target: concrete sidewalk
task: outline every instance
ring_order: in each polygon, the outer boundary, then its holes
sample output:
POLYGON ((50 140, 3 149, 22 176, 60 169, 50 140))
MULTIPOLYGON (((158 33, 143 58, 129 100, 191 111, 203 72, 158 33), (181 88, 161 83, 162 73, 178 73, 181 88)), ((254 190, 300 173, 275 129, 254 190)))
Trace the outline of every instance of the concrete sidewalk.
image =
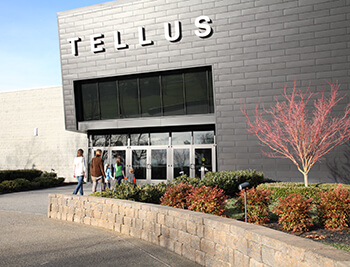
MULTIPOLYGON (((122 266, 198 266, 198 265, 170 251, 147 242, 102 229, 84 225, 47 219, 48 193, 63 193, 71 194, 76 186, 72 185, 62 187, 0 195, 0 266, 7 266, 122 266)), ((84 184, 84 194, 91 194, 91 184, 84 184)))

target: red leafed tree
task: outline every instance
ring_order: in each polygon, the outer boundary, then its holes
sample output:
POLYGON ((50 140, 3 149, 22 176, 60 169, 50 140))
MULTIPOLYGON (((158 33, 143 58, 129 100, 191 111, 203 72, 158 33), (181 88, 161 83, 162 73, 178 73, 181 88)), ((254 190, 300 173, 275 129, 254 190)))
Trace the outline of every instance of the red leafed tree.
POLYGON ((323 90, 320 97, 314 100, 312 113, 308 111, 308 103, 313 95, 307 88, 304 92, 296 89, 296 81, 294 81, 294 88, 291 95, 288 96, 286 86, 284 89, 284 101, 278 101, 276 97, 276 104, 268 110, 264 108, 260 112, 257 104, 254 115, 255 121, 251 120, 247 113, 245 104, 241 106, 241 110, 247 118, 247 122, 249 126, 248 132, 255 134, 262 144, 273 150, 269 152, 262 153, 272 158, 286 158, 291 160, 297 167, 299 171, 303 174, 305 186, 308 187, 308 174, 312 166, 331 150, 335 147, 349 140, 350 136, 350 105, 347 106, 344 113, 341 117, 333 117, 331 113, 333 108, 345 97, 338 95, 339 84, 329 83, 331 90, 330 96, 326 97, 323 90), (264 118, 264 115, 268 115, 269 119, 264 118))

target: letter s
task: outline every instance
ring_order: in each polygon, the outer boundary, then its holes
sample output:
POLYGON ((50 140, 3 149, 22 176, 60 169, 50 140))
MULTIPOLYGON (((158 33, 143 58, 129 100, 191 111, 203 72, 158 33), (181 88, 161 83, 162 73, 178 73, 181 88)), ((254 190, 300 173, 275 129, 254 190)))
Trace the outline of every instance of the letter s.
POLYGON ((195 22, 195 26, 200 29, 199 30, 195 30, 195 34, 199 37, 204 38, 209 37, 212 33, 212 28, 207 24, 202 24, 202 22, 210 23, 212 22, 210 18, 207 16, 200 16, 196 18, 195 22), (205 30, 203 32, 201 31, 200 30, 205 30))

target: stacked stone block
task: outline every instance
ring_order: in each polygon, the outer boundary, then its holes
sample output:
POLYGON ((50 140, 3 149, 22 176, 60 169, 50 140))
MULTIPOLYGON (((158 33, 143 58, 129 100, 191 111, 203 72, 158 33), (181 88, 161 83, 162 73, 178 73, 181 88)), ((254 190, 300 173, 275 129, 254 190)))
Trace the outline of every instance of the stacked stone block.
POLYGON ((125 200, 55 194, 49 194, 48 218, 69 221, 104 228, 125 235, 141 239, 168 249, 204 266, 223 266, 227 267, 240 266, 258 267, 281 266, 292 266, 309 267, 314 266, 341 267, 350 266, 350 254, 325 245, 260 226, 249 224, 235 220, 207 214, 158 205, 135 202, 125 200))

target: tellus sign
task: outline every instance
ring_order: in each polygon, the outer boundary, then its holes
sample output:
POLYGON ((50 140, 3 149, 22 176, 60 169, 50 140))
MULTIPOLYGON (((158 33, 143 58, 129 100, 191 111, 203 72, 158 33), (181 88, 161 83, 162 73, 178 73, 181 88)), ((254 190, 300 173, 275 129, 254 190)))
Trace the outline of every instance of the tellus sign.
MULTIPOLYGON (((198 29, 194 31, 195 35, 201 38, 207 38, 211 36, 213 31, 209 24, 213 21, 207 16, 200 16, 195 19, 195 27, 198 29)), ((171 23, 168 22, 164 23, 164 38, 170 42, 177 42, 181 40, 182 36, 181 25, 181 21, 174 21, 174 35, 171 34, 171 23)), ((90 35, 90 45, 92 53, 96 53, 105 52, 104 41, 104 33, 98 33, 90 35)), ((152 45, 155 43, 153 41, 146 38, 146 31, 145 27, 138 27, 138 34, 139 44, 142 46, 152 45)), ((67 38, 67 40, 71 45, 71 54, 75 56, 79 56, 79 44, 83 40, 79 37, 67 38)), ((128 44, 122 42, 121 33, 118 31, 114 31, 114 46, 116 50, 126 49, 130 48, 128 44)))

